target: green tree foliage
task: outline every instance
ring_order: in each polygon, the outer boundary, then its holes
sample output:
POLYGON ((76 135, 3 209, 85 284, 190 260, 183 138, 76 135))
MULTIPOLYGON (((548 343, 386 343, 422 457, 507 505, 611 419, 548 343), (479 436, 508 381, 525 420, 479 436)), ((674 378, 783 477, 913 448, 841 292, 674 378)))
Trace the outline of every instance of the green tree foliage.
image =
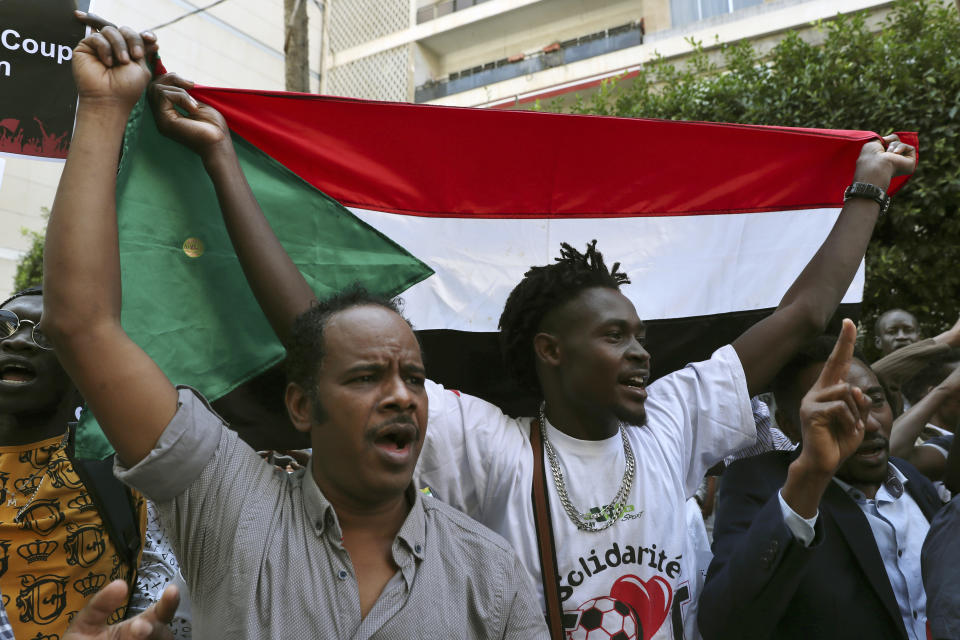
MULTIPOLYGON (((20 232, 30 239, 31 246, 20 260, 17 266, 14 278, 14 291, 19 291, 29 287, 42 284, 43 274, 43 255, 45 235, 44 231, 34 231, 24 228, 20 232)), ((43 207, 44 218, 49 216, 49 210, 43 207)))
POLYGON ((900 0, 878 30, 869 26, 867 14, 840 17, 818 26, 825 39, 821 44, 809 44, 796 33, 789 33, 768 55, 761 57, 746 40, 722 47, 723 64, 717 66, 701 47, 679 67, 658 59, 645 67, 632 83, 608 83, 590 101, 577 103, 573 112, 609 115, 824 128, 871 130, 883 134, 895 131, 917 131, 920 135, 920 164, 917 173, 893 203, 887 216, 878 222, 867 256, 867 278, 863 309, 864 326, 871 332, 874 318, 885 309, 900 306, 916 313, 927 336, 934 335, 953 323, 960 312, 960 108, 960 22, 955 7, 931 0, 900 0))

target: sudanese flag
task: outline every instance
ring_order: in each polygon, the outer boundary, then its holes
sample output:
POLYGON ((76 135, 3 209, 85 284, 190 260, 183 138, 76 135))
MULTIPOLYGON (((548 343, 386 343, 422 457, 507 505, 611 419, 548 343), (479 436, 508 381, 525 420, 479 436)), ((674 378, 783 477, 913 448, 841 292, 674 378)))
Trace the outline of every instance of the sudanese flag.
MULTIPOLYGON (((388 103, 287 93, 195 87, 193 97, 218 109, 228 120, 241 164, 257 199, 282 243, 320 298, 355 281, 386 295, 401 294, 426 351, 428 375, 446 385, 486 398, 515 413, 533 410, 530 402, 503 373, 495 332, 507 294, 530 266, 552 262, 564 241, 579 249, 595 238, 608 263, 619 262, 633 282, 623 289, 646 321, 655 378, 705 356, 771 311, 829 232, 838 214, 861 147, 874 133, 585 116, 388 103)), ((192 385, 214 400, 277 364, 285 355, 248 287, 223 224, 213 187, 196 155, 160 135, 142 102, 128 126, 117 189, 123 284, 123 323, 127 331, 158 363, 174 383, 192 385)), ((862 300, 862 267, 842 302, 855 306, 862 300)), ((83 452, 107 451, 88 430, 78 443, 83 452)), ((279 408, 281 383, 271 390, 279 408)), ((900 136, 916 146, 914 133, 900 136)))

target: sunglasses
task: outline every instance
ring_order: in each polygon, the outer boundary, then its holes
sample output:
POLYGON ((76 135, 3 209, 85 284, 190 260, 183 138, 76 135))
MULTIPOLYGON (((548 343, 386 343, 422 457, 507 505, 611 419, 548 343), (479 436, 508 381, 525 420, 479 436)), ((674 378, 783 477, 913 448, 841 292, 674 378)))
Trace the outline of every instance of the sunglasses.
POLYGON ((25 319, 20 319, 13 311, 0 309, 0 341, 7 339, 15 335, 20 329, 22 325, 27 324, 31 325, 31 338, 35 345, 44 350, 51 350, 53 347, 34 321, 25 319))

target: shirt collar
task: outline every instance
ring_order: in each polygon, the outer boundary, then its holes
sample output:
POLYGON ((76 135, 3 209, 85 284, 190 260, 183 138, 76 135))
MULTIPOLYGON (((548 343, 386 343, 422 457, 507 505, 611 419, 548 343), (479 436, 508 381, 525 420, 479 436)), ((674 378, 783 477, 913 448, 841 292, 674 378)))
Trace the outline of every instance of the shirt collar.
MULTIPOLYGON (((426 517, 423 496, 412 484, 404 491, 411 508, 399 530, 392 546, 393 559, 407 577, 406 566, 412 566, 410 555, 418 561, 423 560, 425 551, 425 541, 426 517)), ((342 532, 335 511, 318 486, 311 470, 313 465, 309 463, 299 473, 305 474, 302 482, 303 504, 306 516, 318 537, 324 535, 327 528, 331 528, 330 534, 337 540, 342 539, 342 532)))
MULTIPOLYGON (((887 495, 892 500, 898 500, 904 493, 904 486, 908 479, 896 466, 888 462, 887 477, 878 491, 877 496, 879 497, 881 491, 885 489, 887 495)), ((835 476, 833 479, 848 495, 856 501, 866 500, 866 496, 863 492, 835 476)))
POLYGON ((412 484, 407 488, 406 495, 411 508, 392 545, 392 554, 394 561, 400 569, 408 588, 412 586, 413 580, 417 566, 425 557, 425 539, 426 519, 424 499, 422 494, 414 489, 412 484))
POLYGON ((303 506, 308 521, 313 528, 317 536, 322 536, 328 527, 332 527, 336 538, 340 540, 342 536, 334 509, 319 488, 312 473, 312 457, 302 470, 296 472, 304 475, 301 482, 303 506))

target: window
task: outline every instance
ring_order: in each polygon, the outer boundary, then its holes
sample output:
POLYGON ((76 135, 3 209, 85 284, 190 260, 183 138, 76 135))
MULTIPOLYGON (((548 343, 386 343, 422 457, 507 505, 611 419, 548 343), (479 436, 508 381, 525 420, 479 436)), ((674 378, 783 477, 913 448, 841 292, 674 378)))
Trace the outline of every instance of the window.
POLYGON ((750 6, 762 4, 763 0, 671 0, 671 18, 672 26, 676 27, 715 16, 732 12, 750 6))

